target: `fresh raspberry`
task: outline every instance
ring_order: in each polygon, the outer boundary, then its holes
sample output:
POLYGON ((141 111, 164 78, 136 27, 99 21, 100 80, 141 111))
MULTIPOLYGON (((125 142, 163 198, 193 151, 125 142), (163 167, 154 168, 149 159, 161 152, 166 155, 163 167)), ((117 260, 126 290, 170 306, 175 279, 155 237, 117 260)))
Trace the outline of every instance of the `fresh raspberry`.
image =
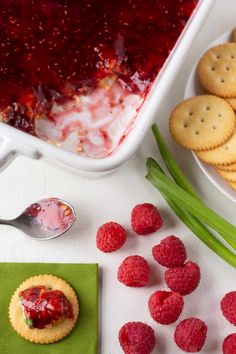
POLYGON ((202 348, 204 344, 206 339, 207 331, 208 330, 206 324, 201 320, 197 318, 188 318, 179 323, 176 328, 174 336, 177 346, 184 351, 189 352, 187 353, 199 352, 202 348))
POLYGON ((196 263, 192 262, 186 262, 182 267, 178 267, 169 269, 165 272, 165 280, 167 285, 171 290, 175 292, 179 292, 182 295, 190 294, 192 292, 196 289, 200 281, 200 276, 201 276, 199 267, 196 263))
POLYGON ((236 291, 233 291, 226 294, 221 301, 221 309, 224 316, 228 321, 234 325, 236 325, 236 291))
POLYGON ((149 282, 150 274, 150 270, 147 262, 143 257, 136 255, 132 256, 129 256, 124 259, 118 270, 118 280, 127 286, 134 287, 141 287, 145 286, 149 282))
POLYGON ((153 329, 148 325, 144 323, 140 322, 129 322, 122 326, 119 332, 119 341, 122 348, 125 354, 149 354, 153 351, 156 341, 153 329))
POLYGON ((126 241, 126 232, 124 228, 119 224, 115 222, 108 222, 99 227, 98 231, 97 232, 96 240, 97 248, 102 251, 105 252, 111 252, 115 251, 123 246, 123 245, 126 241))
POLYGON ((236 333, 232 334, 231 334, 226 337, 223 342, 222 349, 223 354, 236 354, 236 333))
POLYGON ((179 317, 183 309, 184 303, 183 297, 178 293, 174 292, 162 291, 155 291, 151 296, 148 303, 149 310, 152 317, 155 321, 161 324, 165 325, 170 324, 176 321, 179 317))
POLYGON ((152 248, 152 253, 155 260, 160 264, 164 266, 169 268, 178 267, 182 266, 186 260, 187 256, 185 247, 183 243, 180 239, 175 236, 171 235, 171 236, 167 237, 160 242, 160 244, 156 245, 152 248))
POLYGON ((131 225, 133 230, 139 235, 146 235, 156 231, 162 227, 163 221, 157 209, 154 205, 147 203, 143 203, 145 204, 140 204, 135 206, 132 211, 131 218, 131 225))

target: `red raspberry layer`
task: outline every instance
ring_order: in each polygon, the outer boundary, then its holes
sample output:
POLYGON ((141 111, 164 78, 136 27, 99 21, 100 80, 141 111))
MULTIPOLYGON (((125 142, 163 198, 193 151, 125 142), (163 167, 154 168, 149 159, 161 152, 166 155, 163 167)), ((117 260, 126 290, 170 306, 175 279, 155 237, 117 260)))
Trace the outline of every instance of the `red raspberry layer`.
POLYGON ((73 308, 71 302, 67 298, 63 292, 59 290, 52 290, 47 287, 42 285, 38 285, 31 288, 27 288, 19 293, 21 307, 22 307, 25 319, 26 324, 31 328, 35 328, 39 330, 46 328, 48 326, 52 326, 61 321, 67 318, 73 319, 73 308))

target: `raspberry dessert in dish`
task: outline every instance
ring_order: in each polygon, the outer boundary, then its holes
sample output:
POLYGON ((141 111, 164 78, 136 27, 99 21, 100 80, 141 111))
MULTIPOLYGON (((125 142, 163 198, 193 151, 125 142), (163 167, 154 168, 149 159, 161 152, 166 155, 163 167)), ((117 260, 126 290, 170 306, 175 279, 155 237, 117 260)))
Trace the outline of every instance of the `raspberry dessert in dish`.
POLYGON ((0 75, 0 108, 2 121, 55 145, 83 156, 94 158, 102 158, 111 154, 124 140, 134 125, 137 113, 143 102, 153 82, 164 63, 196 5, 198 0, 157 1, 147 0, 135 0, 114 2, 94 0, 73 2, 62 0, 8 0, 2 0, 0 4, 0 17, 1 45, 0 60, 1 64, 0 75))
POLYGON ((36 343, 44 344, 57 342, 69 334, 75 325, 79 312, 79 306, 77 296, 72 288, 67 282, 62 279, 52 275, 39 275, 27 279, 17 288, 11 299, 9 307, 9 316, 12 326, 16 331, 20 335, 27 340, 36 343))

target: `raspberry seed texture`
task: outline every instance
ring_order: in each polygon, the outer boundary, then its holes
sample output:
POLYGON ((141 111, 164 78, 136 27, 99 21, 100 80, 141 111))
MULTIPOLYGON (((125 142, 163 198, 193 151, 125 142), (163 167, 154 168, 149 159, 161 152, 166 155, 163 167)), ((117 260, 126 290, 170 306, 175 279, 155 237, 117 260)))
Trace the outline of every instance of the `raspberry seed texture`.
POLYGON ((125 354, 149 354, 153 351, 156 341, 153 329, 148 325, 144 323, 140 322, 129 322, 122 326, 119 332, 119 341, 122 348, 125 354))
POLYGON ((136 255, 132 256, 129 256, 123 260, 123 261, 118 270, 118 274, 117 276, 119 281, 125 285, 131 287, 141 287, 145 286, 149 282, 150 274, 150 270, 147 262, 143 257, 136 255))

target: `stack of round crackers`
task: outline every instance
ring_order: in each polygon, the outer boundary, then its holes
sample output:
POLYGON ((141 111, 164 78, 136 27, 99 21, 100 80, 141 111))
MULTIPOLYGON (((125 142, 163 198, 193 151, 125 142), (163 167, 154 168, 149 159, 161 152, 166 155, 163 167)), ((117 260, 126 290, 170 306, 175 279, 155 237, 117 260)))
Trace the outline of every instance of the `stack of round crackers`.
MULTIPOLYGON (((206 163, 215 167, 220 176, 236 191, 236 119, 235 115, 236 107, 236 44, 232 42, 219 45, 208 50, 200 60, 197 71, 200 82, 207 94, 193 97, 182 102, 175 108, 170 117, 170 131, 175 140, 185 148, 193 150, 200 159, 206 163)), ((234 31, 234 40, 236 41, 236 31, 234 31)))

